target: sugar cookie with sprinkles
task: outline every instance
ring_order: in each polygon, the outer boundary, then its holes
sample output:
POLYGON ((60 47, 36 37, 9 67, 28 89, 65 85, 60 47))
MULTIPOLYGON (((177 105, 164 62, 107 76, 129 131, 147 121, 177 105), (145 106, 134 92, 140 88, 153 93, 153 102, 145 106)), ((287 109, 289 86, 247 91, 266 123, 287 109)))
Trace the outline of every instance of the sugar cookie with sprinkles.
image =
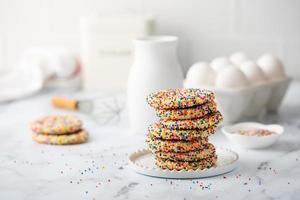
POLYGON ((203 138, 207 138, 210 135, 216 132, 216 126, 212 126, 207 128, 208 129, 200 130, 187 130, 189 129, 183 130, 169 129, 162 126, 163 125, 159 123, 155 123, 151 125, 148 128, 149 137, 152 138, 162 139, 167 140, 183 140, 188 141, 195 140, 199 140, 203 138))
POLYGON ((32 133, 32 139, 37 142, 42 144, 61 145, 78 144, 83 143, 88 140, 88 135, 87 131, 83 130, 80 130, 79 132, 63 135, 58 135, 48 134, 50 135, 33 132, 32 133))
POLYGON ((31 123, 31 130, 36 133, 49 134, 54 134, 54 135, 71 133, 76 132, 80 130, 82 125, 81 121, 77 118, 73 116, 65 115, 59 115, 57 116, 48 116, 40 118, 31 123))
POLYGON ((150 150, 152 150, 154 152, 160 151, 165 152, 185 152, 192 151, 196 150, 203 149, 204 145, 206 145, 208 140, 206 139, 190 141, 166 140, 156 139, 152 139, 148 136, 147 138, 146 136, 146 143, 148 143, 150 150))
POLYGON ((168 90, 163 90, 152 93, 147 97, 147 101, 150 106, 156 109, 171 109, 186 108, 201 105, 214 99, 214 93, 208 90, 200 89, 166 89, 168 90))
POLYGON ((217 112, 210 114, 206 115, 202 118, 193 119, 183 120, 169 120, 161 119, 161 121, 160 121, 162 125, 163 126, 168 129, 174 129, 178 130, 185 129, 194 129, 201 130, 206 129, 209 127, 218 125, 223 119, 223 118, 222 114, 218 111, 217 112))
POLYGON ((175 170, 179 171, 180 170, 201 170, 215 166, 217 161, 217 157, 215 156, 207 158, 206 158, 199 161, 192 162, 180 161, 162 160, 158 158, 154 159, 156 160, 156 165, 161 168, 164 169, 175 170))
POLYGON ((194 151, 184 152, 180 152, 176 153, 172 152, 155 152, 155 156, 160 159, 162 160, 181 161, 188 161, 186 162, 198 161, 206 158, 211 157, 215 155, 215 148, 212 144, 208 143, 203 149, 194 151))
POLYGON ((207 114, 212 113, 217 111, 217 107, 215 102, 213 101, 197 106, 187 108, 175 109, 157 109, 156 112, 157 116, 161 118, 162 119, 180 120, 183 119, 190 119, 199 118, 204 116, 207 114))
POLYGON ((146 140, 149 148, 155 157, 157 167, 170 170, 201 170, 215 166, 217 162, 217 157, 216 150, 213 144, 209 142, 209 136, 215 133, 218 125, 223 119, 222 114, 218 111, 214 93, 211 91, 203 89, 168 89, 155 92, 148 95, 147 100, 148 104, 155 109, 157 115, 161 120, 157 122, 149 125, 146 140))

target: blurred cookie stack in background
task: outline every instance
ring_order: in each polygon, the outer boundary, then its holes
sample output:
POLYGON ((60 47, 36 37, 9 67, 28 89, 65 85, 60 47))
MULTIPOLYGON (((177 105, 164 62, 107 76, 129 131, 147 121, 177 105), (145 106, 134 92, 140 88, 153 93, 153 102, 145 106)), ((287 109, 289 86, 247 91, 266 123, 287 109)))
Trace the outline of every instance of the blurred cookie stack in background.
POLYGON ((208 136, 215 133, 217 126, 223 119, 222 114, 217 110, 217 106, 215 102, 215 97, 213 92, 207 90, 195 89, 170 89, 152 93, 147 98, 148 104, 155 109, 158 117, 160 117, 160 121, 149 126, 146 141, 148 144, 151 151, 155 154, 156 164, 159 168, 174 170, 191 170, 210 168, 216 164, 217 158, 214 145, 208 142, 208 136))
POLYGON ((74 116, 62 115, 42 117, 34 121, 30 125, 32 132, 32 139, 39 143, 45 144, 60 145, 77 144, 84 143, 88 138, 88 134, 86 130, 82 128, 82 122, 78 118, 74 116))

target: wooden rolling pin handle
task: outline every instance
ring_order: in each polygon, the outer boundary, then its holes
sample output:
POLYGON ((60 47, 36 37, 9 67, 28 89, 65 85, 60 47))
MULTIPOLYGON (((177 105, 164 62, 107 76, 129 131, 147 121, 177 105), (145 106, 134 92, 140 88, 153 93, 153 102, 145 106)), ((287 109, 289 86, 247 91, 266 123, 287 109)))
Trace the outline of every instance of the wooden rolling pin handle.
POLYGON ((78 106, 78 101, 73 99, 63 98, 65 97, 53 96, 51 100, 52 104, 54 107, 63 108, 74 110, 77 110, 78 106))

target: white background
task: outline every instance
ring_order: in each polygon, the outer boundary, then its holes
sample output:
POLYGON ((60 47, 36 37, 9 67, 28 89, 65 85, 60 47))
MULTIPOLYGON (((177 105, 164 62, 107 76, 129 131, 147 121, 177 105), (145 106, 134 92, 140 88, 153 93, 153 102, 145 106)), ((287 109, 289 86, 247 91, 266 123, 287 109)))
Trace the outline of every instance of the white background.
POLYGON ((75 52, 79 52, 79 17, 94 14, 104 15, 109 14, 154 14, 156 21, 156 34, 172 34, 180 37, 180 54, 181 62, 186 70, 193 62, 201 60, 209 60, 216 56, 229 54, 238 50, 245 50, 253 59, 265 52, 271 52, 282 58, 287 68, 288 74, 300 79, 300 0, 294 0, 25 0, 0 0, 0 66, 10 67, 16 64, 21 53, 27 48, 34 45, 49 45, 64 44, 75 52))

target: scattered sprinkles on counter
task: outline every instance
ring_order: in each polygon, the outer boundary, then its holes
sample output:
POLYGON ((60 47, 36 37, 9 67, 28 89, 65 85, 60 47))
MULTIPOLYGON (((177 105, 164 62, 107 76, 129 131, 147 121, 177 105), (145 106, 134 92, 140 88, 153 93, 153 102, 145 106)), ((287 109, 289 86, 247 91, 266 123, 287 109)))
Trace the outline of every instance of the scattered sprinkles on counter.
MULTIPOLYGON (((109 149, 104 151, 98 152, 89 151, 85 153, 81 152, 81 157, 82 159, 81 164, 78 168, 78 163, 67 162, 69 156, 75 153, 67 147, 68 149, 63 153, 56 155, 51 153, 51 151, 44 149, 38 152, 42 158, 52 158, 51 160, 45 160, 41 163, 37 163, 45 168, 53 167, 56 163, 53 158, 62 159, 66 159, 66 162, 61 163, 60 169, 58 168, 59 176, 62 176, 66 178, 66 184, 70 184, 77 189, 81 190, 83 195, 85 195, 91 199, 95 199, 103 190, 105 188, 111 184, 114 184, 119 181, 113 175, 105 174, 108 172, 102 169, 114 167, 117 171, 120 168, 126 169, 126 161, 127 153, 122 153, 122 154, 114 152, 114 149, 109 149), (105 160, 109 157, 115 157, 117 161, 111 162, 108 166, 105 160), (71 174, 77 173, 78 176, 68 178, 71 174)), ((245 187, 245 192, 251 192, 255 191, 255 185, 261 187, 263 184, 263 180, 257 177, 247 176, 237 173, 236 174, 232 174, 216 177, 212 180, 207 179, 193 180, 195 179, 187 180, 179 180, 155 179, 151 182, 144 185, 154 189, 163 185, 169 185, 171 190, 172 189, 176 190, 178 187, 183 188, 187 191, 199 192, 218 192, 218 188, 215 186, 216 182, 227 183, 233 182, 235 184, 239 184, 245 187)), ((269 164, 265 163, 257 169, 262 170, 273 176, 280 174, 279 171, 269 164)), ((23 160, 15 159, 10 161, 17 165, 31 166, 36 163, 31 160, 23 160)), ((220 195, 216 193, 215 198, 220 200, 220 195)), ((286 185, 292 185, 292 181, 287 181, 286 185)), ((151 199, 151 194, 144 194, 151 199)), ((294 162, 298 162, 298 158, 294 158, 294 162)))

